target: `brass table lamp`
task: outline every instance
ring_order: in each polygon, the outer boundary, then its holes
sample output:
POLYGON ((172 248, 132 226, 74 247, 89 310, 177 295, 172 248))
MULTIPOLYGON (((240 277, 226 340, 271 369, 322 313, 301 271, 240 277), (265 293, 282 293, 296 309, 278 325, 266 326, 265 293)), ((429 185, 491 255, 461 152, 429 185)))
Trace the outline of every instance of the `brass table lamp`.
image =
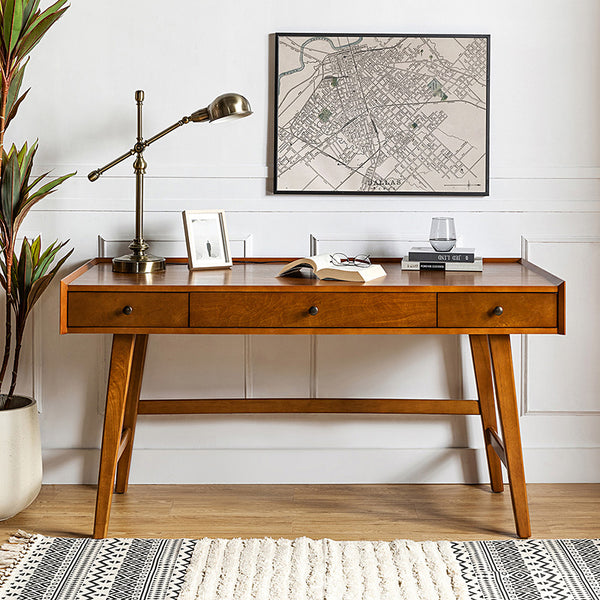
POLYGON ((165 269, 165 258, 146 253, 149 247, 143 237, 143 196, 144 176, 147 164, 143 156, 144 150, 151 144, 181 126, 191 122, 211 122, 222 118, 243 117, 253 114, 248 100, 239 94, 233 93, 225 94, 218 97, 207 107, 199 110, 183 118, 147 140, 143 140, 142 129, 142 106, 144 98, 144 91, 139 90, 134 93, 137 104, 137 140, 133 148, 104 166, 89 173, 88 178, 92 182, 97 180, 101 174, 129 157, 136 155, 133 165, 136 179, 136 212, 135 237, 129 246, 133 254, 113 258, 113 271, 131 273, 148 273, 165 269))

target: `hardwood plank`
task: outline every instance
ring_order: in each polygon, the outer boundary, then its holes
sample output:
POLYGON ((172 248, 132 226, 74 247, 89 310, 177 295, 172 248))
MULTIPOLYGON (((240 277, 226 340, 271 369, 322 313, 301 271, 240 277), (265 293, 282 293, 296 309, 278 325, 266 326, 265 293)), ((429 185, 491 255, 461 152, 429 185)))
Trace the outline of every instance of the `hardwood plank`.
MULTIPOLYGON (((389 540, 404 538, 417 540, 442 539, 499 539, 515 537, 511 504, 509 495, 491 493, 488 486, 458 485, 131 485, 127 495, 114 496, 110 534, 123 537, 281 537, 291 538, 305 535, 315 538, 389 540)), ((535 538, 600 538, 600 484, 528 484, 531 507, 532 532, 535 538)), ((0 522, 0 544, 18 529, 49 535, 87 537, 91 531, 95 496, 95 485, 44 485, 38 499, 26 510, 9 520, 0 522)))

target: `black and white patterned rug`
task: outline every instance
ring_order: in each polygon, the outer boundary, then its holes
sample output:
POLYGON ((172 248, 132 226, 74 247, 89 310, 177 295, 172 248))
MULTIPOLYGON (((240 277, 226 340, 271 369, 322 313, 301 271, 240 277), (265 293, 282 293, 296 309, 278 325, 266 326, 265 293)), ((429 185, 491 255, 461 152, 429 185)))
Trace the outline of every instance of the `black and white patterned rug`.
POLYGON ((16 600, 334 600, 600 600, 600 540, 515 540, 460 542, 415 542, 404 540, 377 542, 295 539, 203 539, 197 540, 52 538, 20 532, 0 549, 0 599, 16 600))

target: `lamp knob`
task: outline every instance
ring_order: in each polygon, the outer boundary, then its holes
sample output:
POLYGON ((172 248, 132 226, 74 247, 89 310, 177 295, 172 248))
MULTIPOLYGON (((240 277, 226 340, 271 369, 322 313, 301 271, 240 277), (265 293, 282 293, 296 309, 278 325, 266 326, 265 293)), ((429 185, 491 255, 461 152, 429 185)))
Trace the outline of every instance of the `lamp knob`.
POLYGON ((123 314, 128 315, 132 314, 133 310, 133 307, 129 305, 126 305, 122 310, 123 314))
POLYGON ((311 316, 314 316, 318 314, 319 310, 317 306, 311 306, 308 311, 311 316))
POLYGON ((493 314, 497 316, 499 316, 503 314, 503 307, 501 306, 496 306, 493 310, 493 314))

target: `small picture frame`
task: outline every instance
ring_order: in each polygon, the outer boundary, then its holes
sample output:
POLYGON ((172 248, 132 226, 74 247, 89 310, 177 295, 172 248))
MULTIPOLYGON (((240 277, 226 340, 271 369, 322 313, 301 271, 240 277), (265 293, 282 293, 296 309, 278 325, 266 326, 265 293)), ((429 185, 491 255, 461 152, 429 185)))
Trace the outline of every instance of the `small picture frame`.
POLYGON ((232 263, 228 238, 226 229, 224 211, 220 210, 194 211, 187 210, 182 212, 188 257, 188 269, 193 270, 200 270, 230 268, 232 263))

